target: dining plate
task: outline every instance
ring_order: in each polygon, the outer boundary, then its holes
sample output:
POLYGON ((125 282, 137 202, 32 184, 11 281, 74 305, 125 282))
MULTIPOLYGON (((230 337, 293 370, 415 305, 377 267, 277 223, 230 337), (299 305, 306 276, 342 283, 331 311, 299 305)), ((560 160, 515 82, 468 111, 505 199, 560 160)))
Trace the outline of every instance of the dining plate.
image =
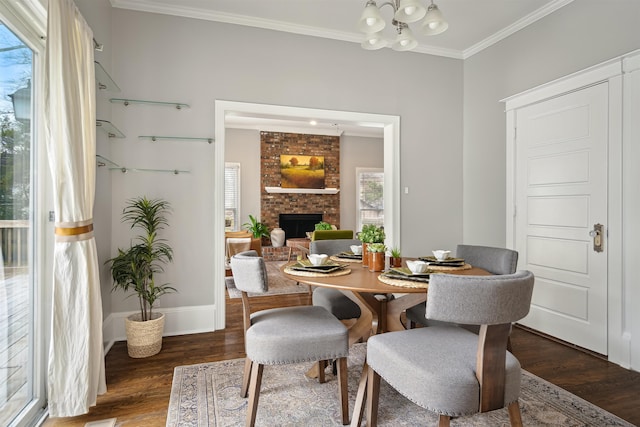
POLYGON ((336 271, 345 267, 345 264, 336 263, 332 261, 328 261, 321 265, 314 265, 308 260, 301 260, 289 267, 294 270, 303 271, 309 271, 327 273, 336 271))
POLYGON ((434 263, 438 265, 451 265, 455 266, 464 265, 465 261, 463 258, 448 258, 445 260, 438 260, 433 256, 423 256, 425 257, 421 257, 418 259, 429 263, 434 263))
POLYGON ((418 273, 414 273, 407 267, 394 267, 389 270, 389 272, 393 275, 400 275, 412 277, 429 277, 429 276, 432 272, 428 270, 424 272, 418 273))
POLYGON ((344 269, 343 265, 333 265, 311 266, 301 266, 296 264, 289 267, 291 270, 300 271, 312 272, 317 273, 329 273, 344 269))
POLYGON ((429 283, 429 276, 423 273, 416 275, 413 274, 409 275, 403 274, 390 270, 380 275, 386 277, 390 279, 404 280, 418 282, 422 282, 429 283))
POLYGON ((341 252, 335 255, 339 258, 352 259, 362 259, 362 255, 360 254, 354 254, 353 252, 349 251, 344 251, 346 252, 341 252))

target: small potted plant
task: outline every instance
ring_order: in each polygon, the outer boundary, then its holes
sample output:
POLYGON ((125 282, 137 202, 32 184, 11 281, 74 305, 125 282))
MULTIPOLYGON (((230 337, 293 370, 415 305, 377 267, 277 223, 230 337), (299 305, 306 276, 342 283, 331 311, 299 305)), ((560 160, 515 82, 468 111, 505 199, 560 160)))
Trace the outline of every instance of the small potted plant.
POLYGON ((401 252, 399 248, 395 247, 393 248, 392 248, 390 252, 391 258, 391 266, 394 267, 401 267, 402 263, 401 252))
POLYGON ((245 223, 241 226, 248 231, 253 235, 254 238, 259 239, 266 238, 270 238, 270 235, 268 227, 265 223, 261 222, 255 217, 253 215, 249 215, 250 222, 245 223))
POLYGON ((368 258, 370 253, 367 249, 367 246, 372 243, 383 243, 386 236, 382 227, 379 227, 374 224, 366 224, 362 226, 362 230, 359 234, 359 238, 363 244, 363 267, 368 266, 369 262, 368 258))
POLYGON ((158 236, 158 232, 168 226, 166 214, 170 212, 170 203, 161 199, 150 200, 145 197, 128 200, 123 212, 122 222, 131 223, 131 228, 140 228, 143 232, 134 238, 132 245, 126 250, 118 249, 118 255, 108 261, 113 281, 113 291, 120 289, 126 292, 132 291, 138 298, 140 311, 125 319, 128 353, 130 357, 139 358, 155 355, 161 351, 165 314, 152 311, 154 304, 160 296, 177 290, 167 284, 158 284, 155 280, 155 274, 163 272, 163 266, 173 260, 172 248, 163 239, 158 236))
POLYGON ((369 253, 369 261, 368 265, 371 272, 378 272, 384 270, 385 262, 385 255, 386 247, 384 243, 371 243, 367 245, 367 249, 369 253))

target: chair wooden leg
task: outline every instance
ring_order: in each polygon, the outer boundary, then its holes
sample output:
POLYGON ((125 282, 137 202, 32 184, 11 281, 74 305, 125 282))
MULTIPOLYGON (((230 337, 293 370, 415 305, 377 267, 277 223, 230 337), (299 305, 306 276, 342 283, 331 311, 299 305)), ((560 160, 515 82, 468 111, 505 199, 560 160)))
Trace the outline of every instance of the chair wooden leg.
POLYGON ((241 391, 241 395, 242 399, 247 397, 251 371, 252 361, 247 357, 245 357, 245 361, 241 391))
POLYGON ((367 427, 377 427, 377 421, 379 397, 380 385, 381 378, 371 367, 367 366, 368 373, 366 397, 367 401, 367 406, 366 423, 367 427))
POLYGON ((317 362, 318 366, 318 379, 319 383, 323 383, 326 381, 325 376, 325 371, 327 366, 327 362, 326 360, 322 360, 317 362))
POLYGON ((251 371, 251 378, 249 398, 247 409, 246 426, 250 427, 254 427, 255 423, 262 377, 264 365, 254 362, 251 371))
POLYGON ((516 401, 508 405, 508 411, 511 424, 512 427, 522 427, 523 425, 518 401, 516 401))
POLYGON ((365 360, 358 387, 356 398, 354 405, 351 427, 359 427, 361 426, 364 413, 366 396, 368 373, 368 365, 365 360))
POLYGON ((345 425, 349 424, 349 406, 348 389, 347 366, 347 359, 348 358, 344 357, 336 360, 338 380, 339 396, 341 407, 342 424, 345 425))
POLYGON ((446 415, 441 415, 440 414, 439 419, 438 427, 449 427, 450 425, 450 417, 446 415))

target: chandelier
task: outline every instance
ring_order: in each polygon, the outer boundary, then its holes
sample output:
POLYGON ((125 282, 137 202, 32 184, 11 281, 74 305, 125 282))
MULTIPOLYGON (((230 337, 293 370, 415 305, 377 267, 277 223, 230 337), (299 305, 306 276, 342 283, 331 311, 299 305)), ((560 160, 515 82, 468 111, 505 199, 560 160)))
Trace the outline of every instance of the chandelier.
POLYGON ((407 51, 416 47, 418 43, 414 36, 408 24, 422 20, 421 27, 423 35, 436 35, 442 33, 448 28, 448 24, 444 19, 442 14, 432 0, 430 5, 426 8, 417 0, 392 0, 382 3, 379 8, 374 0, 368 0, 357 27, 365 34, 365 38, 361 45, 366 50, 376 50, 387 46, 387 42, 382 35, 382 30, 387 26, 380 13, 380 9, 384 6, 389 5, 393 8, 394 14, 391 24, 396 27, 397 36, 391 47, 397 51, 407 51))

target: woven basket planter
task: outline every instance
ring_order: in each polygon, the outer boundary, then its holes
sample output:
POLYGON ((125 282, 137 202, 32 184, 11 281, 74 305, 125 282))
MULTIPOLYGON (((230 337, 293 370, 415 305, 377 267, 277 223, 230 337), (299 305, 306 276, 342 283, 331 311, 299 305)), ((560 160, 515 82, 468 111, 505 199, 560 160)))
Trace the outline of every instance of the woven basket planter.
POLYGON ((128 316, 125 320, 125 326, 126 330, 128 355, 133 358, 142 358, 152 356, 160 352, 162 345, 162 340, 165 318, 164 313, 154 313, 151 320, 145 321, 141 321, 141 315, 138 313, 128 316))

